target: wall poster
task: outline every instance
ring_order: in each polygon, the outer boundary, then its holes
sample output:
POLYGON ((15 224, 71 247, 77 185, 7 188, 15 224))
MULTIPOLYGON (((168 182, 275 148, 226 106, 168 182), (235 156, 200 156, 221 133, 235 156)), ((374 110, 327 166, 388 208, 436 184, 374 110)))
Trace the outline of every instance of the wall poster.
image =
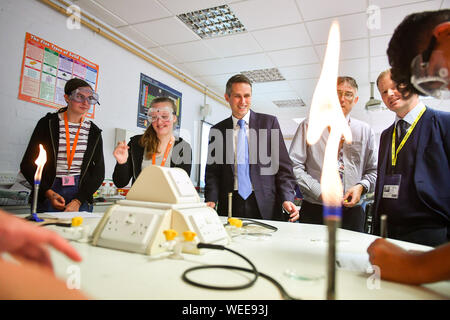
POLYGON ((154 98, 159 97, 168 97, 174 100, 175 105, 177 109, 176 114, 178 120, 174 128, 174 134, 178 136, 181 123, 182 93, 173 89, 166 85, 141 73, 140 78, 140 87, 138 107, 137 126, 141 128, 145 128, 149 125, 147 117, 147 113, 151 102, 154 98))
MULTIPOLYGON (((19 99, 53 108, 58 109, 67 105, 64 99, 64 87, 67 81, 75 77, 82 79, 89 83, 96 92, 97 87, 99 67, 98 65, 68 50, 59 47, 54 44, 29 33, 26 33, 19 88, 19 99)), ((93 119, 95 115, 95 104, 88 112, 86 116, 93 119)))

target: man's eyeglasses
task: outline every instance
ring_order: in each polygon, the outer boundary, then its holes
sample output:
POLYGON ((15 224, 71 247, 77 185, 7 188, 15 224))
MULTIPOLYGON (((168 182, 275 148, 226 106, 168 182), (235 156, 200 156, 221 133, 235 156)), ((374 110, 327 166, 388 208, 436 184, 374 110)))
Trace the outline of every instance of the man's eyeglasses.
POLYGON ((337 93, 337 94, 340 99, 343 95, 345 99, 350 101, 353 100, 354 96, 353 92, 345 91, 338 90, 337 93))
POLYGON ((98 104, 100 105, 99 100, 99 95, 96 93, 87 89, 82 89, 78 88, 72 92, 70 96, 70 99, 74 101, 79 103, 83 103, 87 101, 89 105, 93 105, 98 104))

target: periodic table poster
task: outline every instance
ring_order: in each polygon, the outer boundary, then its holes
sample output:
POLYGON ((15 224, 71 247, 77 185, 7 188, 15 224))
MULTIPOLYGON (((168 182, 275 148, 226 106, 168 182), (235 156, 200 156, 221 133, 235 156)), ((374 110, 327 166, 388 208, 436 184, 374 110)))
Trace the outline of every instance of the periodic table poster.
MULTIPOLYGON (((97 91, 97 86, 99 66, 81 56, 29 33, 26 33, 22 65, 21 71, 19 93, 18 98, 27 101, 57 109, 67 106, 67 104, 64 98, 64 87, 67 81, 74 77, 82 79, 89 83, 94 90, 97 91)), ((93 105, 86 115, 89 118, 94 118, 95 114, 95 105, 93 105)))
POLYGON ((182 93, 146 75, 141 73, 140 77, 140 81, 139 98, 138 107, 137 126, 141 128, 147 128, 149 124, 147 119, 147 115, 150 104, 153 99, 157 97, 168 97, 173 100, 177 110, 176 109, 177 122, 174 128, 174 134, 178 134, 180 129, 181 123, 182 94, 182 93))

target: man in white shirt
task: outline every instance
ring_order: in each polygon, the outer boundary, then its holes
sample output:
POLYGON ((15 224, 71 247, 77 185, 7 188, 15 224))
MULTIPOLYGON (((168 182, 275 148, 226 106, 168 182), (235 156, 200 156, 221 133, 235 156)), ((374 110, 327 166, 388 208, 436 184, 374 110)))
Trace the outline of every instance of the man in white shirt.
MULTIPOLYGON (((350 117, 350 112, 358 101, 357 91, 358 87, 356 81, 350 77, 338 77, 337 86, 338 97, 345 117, 348 121, 352 134, 352 144, 347 144, 341 141, 338 157, 339 171, 343 185, 344 193, 342 200, 343 207, 342 228, 360 232, 364 232, 366 216, 360 202, 362 195, 367 192, 373 192, 376 180, 377 156, 374 131, 366 123, 350 117)), ((293 162, 294 173, 303 196, 299 222, 304 223, 323 224, 323 211, 320 181, 326 144, 330 132, 325 130, 317 143, 309 146, 306 141, 306 136, 308 125, 308 119, 305 119, 299 126, 292 142, 289 154, 293 162)))

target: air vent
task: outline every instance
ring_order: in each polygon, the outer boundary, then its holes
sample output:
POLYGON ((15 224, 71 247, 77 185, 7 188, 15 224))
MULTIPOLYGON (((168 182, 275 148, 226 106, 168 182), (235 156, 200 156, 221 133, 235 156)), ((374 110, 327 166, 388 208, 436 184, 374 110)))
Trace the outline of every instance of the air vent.
POLYGON ((306 105, 302 99, 291 99, 287 100, 281 100, 273 101, 273 102, 277 107, 282 108, 290 108, 305 107, 306 105))
POLYGON ((267 69, 263 69, 248 71, 243 71, 240 73, 248 77, 252 82, 259 83, 269 82, 276 81, 282 81, 286 79, 281 75, 281 74, 277 68, 271 68, 267 69))
POLYGON ((245 27, 243 25, 227 5, 219 6, 178 15, 177 17, 182 21, 202 39, 239 33, 246 31, 245 27))

